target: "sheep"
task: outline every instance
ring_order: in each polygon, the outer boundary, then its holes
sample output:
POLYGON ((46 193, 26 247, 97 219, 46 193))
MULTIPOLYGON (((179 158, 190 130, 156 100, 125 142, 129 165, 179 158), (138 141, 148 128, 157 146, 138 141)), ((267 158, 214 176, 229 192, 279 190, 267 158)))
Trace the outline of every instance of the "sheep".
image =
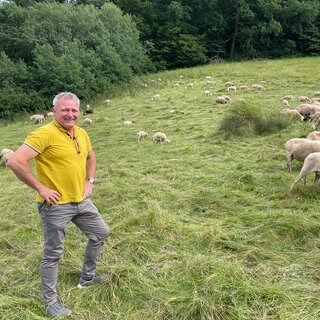
POLYGON ((285 145, 286 158, 287 162, 287 170, 292 173, 292 162, 294 159, 300 161, 304 161, 307 156, 311 153, 316 152, 320 152, 320 141, 316 141, 302 138, 295 138, 288 140, 285 145))
POLYGON ((155 100, 158 100, 160 98, 160 94, 155 94, 152 98, 153 102, 155 100))
POLYGON ((148 135, 148 133, 144 131, 139 131, 138 133, 137 131, 136 137, 138 141, 139 141, 147 137, 148 135))
POLYGON ((43 123, 45 119, 45 116, 42 114, 35 114, 37 115, 32 115, 30 118, 31 122, 32 120, 34 124, 36 124, 43 123))
POLYGON ((281 100, 285 100, 289 101, 293 99, 293 96, 291 95, 286 95, 279 100, 283 101, 281 100))
POLYGON ((307 96, 299 96, 298 98, 299 102, 311 102, 311 98, 310 100, 307 96))
POLYGON ((312 140, 316 140, 314 141, 320 140, 320 131, 312 131, 311 134, 310 132, 306 138, 307 139, 312 140))
POLYGON ((174 85, 173 83, 173 88, 179 88, 180 87, 180 83, 175 83, 174 85))
POLYGON ((304 116, 299 113, 299 112, 294 109, 285 108, 285 109, 280 110, 281 115, 282 114, 291 116, 293 118, 297 118, 301 121, 304 121, 304 116))
POLYGON ((83 121, 83 124, 87 126, 89 126, 93 124, 93 120, 89 118, 85 118, 83 121))
POLYGON ((253 84, 252 86, 252 90, 253 89, 257 91, 260 90, 258 91, 262 90, 265 90, 264 86, 263 86, 259 84, 253 84))
POLYGON ((315 113, 310 115, 310 119, 312 120, 311 128, 314 130, 316 130, 320 123, 320 111, 316 112, 315 113))
POLYGON ((289 101, 285 99, 282 100, 282 105, 288 107, 290 107, 289 101))
POLYGON ((320 106, 318 105, 320 105, 320 101, 316 101, 316 100, 311 103, 314 105, 320 106))
POLYGON ((232 82, 230 81, 229 81, 225 83, 226 88, 227 87, 234 86, 232 82))
POLYGON ((89 106, 91 105, 87 104, 86 109, 83 114, 84 115, 89 114, 93 114, 94 112, 94 110, 89 106))
POLYGON ((5 167, 7 167, 7 162, 9 159, 14 153, 14 151, 10 149, 2 149, 0 152, 0 165, 4 164, 5 167))
POLYGON ((299 181, 304 178, 304 184, 306 184, 306 177, 309 172, 314 172, 315 176, 313 184, 314 187, 317 187, 320 177, 320 152, 316 152, 309 154, 305 159, 303 165, 299 174, 294 180, 292 184, 290 189, 292 190, 299 181))
POLYGON ((161 132, 156 132, 153 136, 153 143, 156 143, 161 142, 159 143, 166 142, 170 142, 169 138, 168 140, 165 134, 161 132))
POLYGON ((239 88, 241 90, 248 90, 248 86, 246 85, 240 85, 239 88))
POLYGON ((133 123, 133 121, 129 120, 125 120, 123 123, 123 125, 127 125, 126 126, 134 124, 133 123))
MULTIPOLYGON (((107 104, 107 105, 111 103, 111 99, 107 99, 103 101, 105 102, 103 103, 107 104)), ((146 85, 148 84, 144 84, 144 87, 148 86, 146 85)))
POLYGON ((206 75, 205 80, 210 81, 214 80, 213 79, 211 76, 207 76, 206 75))
POLYGON ((314 91, 314 97, 320 97, 320 91, 316 91, 315 93, 314 91))
POLYGON ((45 114, 45 118, 53 118, 54 116, 54 112, 47 112, 49 113, 45 114))
POLYGON ((203 95, 207 97, 208 96, 212 96, 212 93, 208 90, 204 90, 203 93, 203 95))
POLYGON ((300 114, 304 116, 304 120, 309 120, 311 115, 319 111, 320 111, 320 107, 312 104, 300 104, 299 106, 294 109, 300 113, 300 114))
POLYGON ((218 96, 216 99, 216 103, 221 104, 226 104, 227 103, 227 99, 224 99, 226 98, 222 96, 218 96))
POLYGON ((237 87, 235 86, 230 86, 226 89, 229 91, 236 91, 237 89, 237 87))
POLYGON ((190 89, 191 89, 195 86, 194 85, 193 83, 189 83, 188 85, 187 83, 187 88, 190 89))

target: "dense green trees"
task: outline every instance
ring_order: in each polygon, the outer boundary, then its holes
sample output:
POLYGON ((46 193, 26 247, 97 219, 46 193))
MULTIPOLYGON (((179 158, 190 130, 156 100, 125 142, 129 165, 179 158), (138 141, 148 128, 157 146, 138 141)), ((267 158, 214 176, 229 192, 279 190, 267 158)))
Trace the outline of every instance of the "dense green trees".
POLYGON ((53 3, 36 3, 31 6, 23 7, 12 4, 4 4, 0 6, 0 118, 11 116, 22 111, 31 112, 48 109, 53 96, 59 91, 68 90, 75 92, 81 99, 88 99, 101 92, 110 91, 115 84, 129 82, 134 75, 141 74, 152 69, 152 64, 146 55, 139 41, 139 33, 129 15, 123 15, 121 10, 113 4, 105 3, 100 9, 90 5, 77 5, 53 3))
POLYGON ((12 0, 13 2, 0 4, 0 118, 13 112, 8 102, 14 88, 20 96, 21 104, 17 102, 14 111, 42 109, 47 106, 53 95, 59 90, 73 90, 82 98, 88 99, 98 93, 111 90, 114 85, 130 81, 134 75, 155 70, 189 67, 227 59, 275 58, 293 56, 320 55, 320 0, 114 0, 32 0, 12 0))

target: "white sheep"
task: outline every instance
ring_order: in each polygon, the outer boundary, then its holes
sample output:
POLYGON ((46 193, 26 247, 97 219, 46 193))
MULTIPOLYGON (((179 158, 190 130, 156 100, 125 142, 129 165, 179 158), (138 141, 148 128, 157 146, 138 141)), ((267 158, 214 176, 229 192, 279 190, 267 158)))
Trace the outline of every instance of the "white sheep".
POLYGON ((173 83, 173 88, 180 88, 180 83, 175 83, 174 85, 173 83))
POLYGON ((320 91, 316 91, 315 93, 314 91, 314 97, 320 97, 320 91))
MULTIPOLYGON (((111 103, 111 99, 107 99, 103 101, 105 102, 103 103, 107 104, 107 105, 111 103)), ((144 84, 144 86, 147 86, 147 84, 144 84)))
POLYGON ((206 75, 205 80, 209 81, 213 81, 213 78, 211 76, 207 76, 206 75))
POLYGON ((310 119, 312 120, 311 127, 314 130, 316 130, 320 123, 320 111, 316 112, 315 113, 310 115, 310 119))
POLYGON ((320 111, 320 107, 312 104, 300 104, 299 106, 294 109, 299 113, 304 116, 304 120, 306 120, 310 119, 310 116, 315 113, 319 111, 320 111))
POLYGON ((32 120, 34 124, 36 124, 43 123, 45 119, 45 116, 42 114, 35 114, 37 115, 32 115, 30 118, 31 122, 32 120))
POLYGON ((46 118, 53 118, 54 116, 54 112, 49 112, 46 114, 46 118))
POLYGON ((311 134, 310 132, 306 138, 310 140, 314 140, 316 141, 318 140, 319 142, 320 138, 320 131, 312 131, 311 134))
POLYGON ((240 85, 239 88, 241 90, 248 90, 248 86, 246 85, 240 85))
POLYGON ((265 90, 264 86, 259 84, 253 84, 252 86, 252 90, 253 89, 257 91, 265 90))
POLYGON ((125 120, 124 122, 123 120, 123 125, 128 126, 133 124, 133 121, 129 120, 125 120))
POLYGON ((230 81, 229 81, 225 83, 225 86, 228 87, 235 85, 230 81))
POLYGON ((153 136, 153 143, 156 143, 161 142, 159 143, 166 142, 170 142, 169 138, 168 140, 165 134, 161 132, 156 132, 153 136))
POLYGON ((302 138, 295 138, 288 140, 285 145, 285 149, 287 162, 287 168, 290 173, 292 170, 292 162, 293 160, 304 161, 307 156, 311 153, 316 152, 320 152, 320 141, 316 141, 302 138))
POLYGON ((153 102, 155 100, 159 100, 160 98, 160 94, 155 94, 152 98, 153 102))
POLYGON ((146 138, 148 135, 148 133, 144 131, 139 131, 138 133, 137 131, 136 137, 138 141, 139 141, 146 138))
POLYGON ((314 97, 310 100, 313 102, 318 101, 316 102, 320 102, 320 97, 314 97))
POLYGON ((216 103, 221 104, 226 104, 228 102, 226 98, 222 96, 218 96, 216 99, 216 103))
POLYGON ((304 121, 304 116, 299 113, 299 112, 294 109, 285 108, 285 109, 280 110, 280 113, 286 115, 293 117, 291 118, 296 118, 300 120, 300 121, 304 121))
POLYGON ((14 151, 10 149, 2 149, 0 152, 0 165, 4 164, 5 167, 7 167, 7 162, 9 159, 14 153, 14 151))
POLYGON ((289 101, 293 99, 293 96, 291 95, 286 95, 279 100, 283 101, 281 100, 285 100, 289 101))
POLYGON ((190 89, 194 88, 194 84, 192 83, 188 83, 187 86, 188 89, 190 89))
POLYGON ((282 100, 282 105, 286 107, 290 107, 289 101, 285 99, 282 100))
POLYGON ((291 186, 291 191, 299 181, 304 178, 304 184, 306 184, 306 177, 309 172, 314 172, 315 176, 313 184, 314 187, 317 187, 320 177, 320 152, 316 152, 309 154, 305 159, 303 165, 299 174, 294 180, 294 181, 291 186))
POLYGON ((85 118, 83 121, 83 124, 87 126, 89 126, 93 124, 93 120, 89 118, 85 118))
POLYGON ((311 102, 311 99, 306 96, 299 96, 298 98, 299 102, 311 102))
POLYGON ((230 91, 236 91, 237 89, 237 87, 233 85, 234 86, 228 86, 227 90, 230 91))
POLYGON ((207 97, 208 96, 212 96, 212 95, 211 91, 207 90, 204 90, 203 93, 203 95, 207 97))

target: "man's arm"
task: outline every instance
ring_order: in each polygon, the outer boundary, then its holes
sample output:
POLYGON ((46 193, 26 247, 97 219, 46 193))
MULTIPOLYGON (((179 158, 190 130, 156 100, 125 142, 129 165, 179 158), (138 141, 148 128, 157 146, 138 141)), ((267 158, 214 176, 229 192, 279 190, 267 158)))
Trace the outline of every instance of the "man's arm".
MULTIPOLYGON (((86 162, 86 178, 93 178, 95 177, 96 165, 96 157, 95 152, 91 149, 88 154, 88 156, 86 162)), ((90 197, 93 189, 93 184, 88 181, 86 181, 83 196, 85 198, 90 197)))
POLYGON ((43 185, 36 177, 33 173, 28 163, 39 154, 30 147, 24 144, 16 150, 14 154, 9 160, 6 166, 11 169, 18 178, 27 185, 32 188, 36 190, 40 195, 43 198, 49 203, 52 201, 56 204, 59 200, 61 195, 56 191, 49 188, 43 185))

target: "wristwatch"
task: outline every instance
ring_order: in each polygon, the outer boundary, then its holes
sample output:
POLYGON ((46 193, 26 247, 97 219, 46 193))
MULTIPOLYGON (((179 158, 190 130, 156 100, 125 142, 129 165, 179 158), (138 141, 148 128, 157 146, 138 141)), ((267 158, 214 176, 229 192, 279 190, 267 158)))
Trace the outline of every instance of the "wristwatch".
POLYGON ((95 182, 95 179, 93 178, 87 178, 86 180, 92 184, 96 183, 95 182))

